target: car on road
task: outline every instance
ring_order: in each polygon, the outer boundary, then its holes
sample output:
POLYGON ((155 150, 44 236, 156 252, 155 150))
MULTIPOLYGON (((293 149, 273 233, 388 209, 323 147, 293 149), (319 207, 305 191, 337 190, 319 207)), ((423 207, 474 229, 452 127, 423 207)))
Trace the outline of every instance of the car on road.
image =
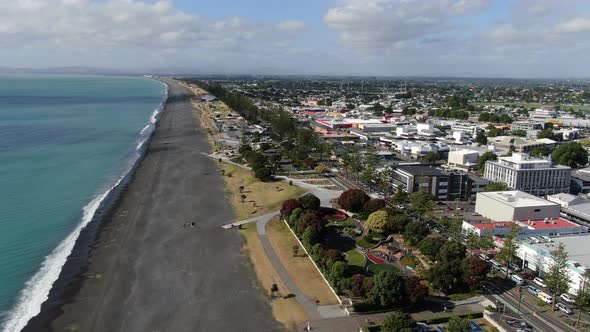
POLYGON ((524 285, 524 279, 523 279, 519 276, 515 274, 512 274, 510 277, 510 279, 518 285, 520 286, 524 285))
POLYGON ((509 263, 509 265, 510 269, 511 269, 516 272, 520 272, 522 270, 517 264, 513 263, 509 263))
POLYGON ((571 295, 567 293, 564 293, 560 295, 560 298, 566 302, 570 304, 574 304, 575 302, 575 298, 571 295))
POLYGON ((527 328, 529 327, 527 323, 523 320, 519 319, 508 319, 507 318, 506 323, 512 327, 519 328, 527 328))
POLYGON ((530 293, 535 296, 537 296, 540 291, 540 290, 532 286, 528 285, 525 289, 530 293))
POLYGON ((561 303, 557 303, 556 306, 557 309, 561 312, 565 314, 569 315, 573 314, 573 311, 565 305, 561 303))
POLYGON ((481 254, 478 254, 478 256, 481 260, 485 261, 489 261, 489 257, 483 253, 479 253, 481 254))
POLYGON ((545 284, 543 279, 538 277, 535 277, 533 280, 534 283, 544 288, 548 287, 545 285, 547 284, 545 284))
POLYGON ((533 331, 532 328, 521 328, 517 329, 517 332, 531 332, 533 331))
POLYGON ((538 291, 537 297, 544 302, 548 304, 552 304, 553 302, 553 297, 550 295, 542 291, 540 291, 539 293, 538 291))

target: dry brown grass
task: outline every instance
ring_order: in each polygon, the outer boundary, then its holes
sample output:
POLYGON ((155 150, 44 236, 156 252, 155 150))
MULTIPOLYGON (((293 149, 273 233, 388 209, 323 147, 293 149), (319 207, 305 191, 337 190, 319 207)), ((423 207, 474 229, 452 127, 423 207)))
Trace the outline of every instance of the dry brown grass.
POLYGON ((317 298, 321 305, 338 304, 339 302, 323 279, 320 273, 313 264, 310 257, 303 257, 304 250, 300 248, 298 256, 293 257, 292 247, 299 244, 284 222, 275 217, 267 223, 266 228, 267 235, 270 242, 281 262, 291 277, 304 294, 311 298, 317 298))
POLYGON ((231 201, 235 212, 239 220, 262 215, 278 210, 283 202, 287 199, 297 197, 303 194, 305 190, 297 186, 282 182, 263 182, 255 178, 252 171, 229 164, 222 163, 221 166, 225 173, 224 177, 228 190, 231 194, 231 201), (244 193, 239 192, 240 186, 244 186, 244 193), (242 201, 242 194, 247 197, 242 201))
MULTIPOLYGON (((270 289, 273 283, 277 285, 279 290, 278 295, 283 296, 287 294, 286 287, 282 280, 272 265, 265 252, 259 237, 256 231, 256 224, 252 223, 243 226, 241 232, 245 239, 244 250, 248 253, 259 282, 266 293, 270 293, 270 289)), ((298 302, 296 298, 283 299, 282 297, 277 297, 271 300, 271 305, 274 317, 286 326, 290 326, 293 324, 299 324, 310 319, 302 305, 298 302)))

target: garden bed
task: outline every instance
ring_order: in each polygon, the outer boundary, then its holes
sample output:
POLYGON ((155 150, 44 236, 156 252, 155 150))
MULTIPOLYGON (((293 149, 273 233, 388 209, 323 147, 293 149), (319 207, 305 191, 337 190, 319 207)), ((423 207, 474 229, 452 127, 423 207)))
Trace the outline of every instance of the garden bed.
POLYGON ((376 264, 384 264, 385 262, 384 260, 374 255, 369 253, 367 256, 371 262, 372 262, 376 264))
POLYGON ((393 272, 398 271, 400 270, 396 267, 392 265, 386 264, 373 264, 368 267, 368 271, 374 274, 375 275, 385 271, 391 271, 393 272))

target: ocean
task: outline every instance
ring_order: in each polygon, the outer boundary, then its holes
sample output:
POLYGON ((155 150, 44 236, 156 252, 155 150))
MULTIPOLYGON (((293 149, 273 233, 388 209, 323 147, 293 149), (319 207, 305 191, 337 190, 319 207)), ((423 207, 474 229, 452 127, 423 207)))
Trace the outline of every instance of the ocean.
POLYGON ((153 132, 158 112, 162 110, 167 93, 166 86, 161 82, 144 78, 69 76, 0 76, 0 331, 19 331, 38 313, 82 229, 90 220, 102 200, 132 167, 140 156, 143 145, 153 132))

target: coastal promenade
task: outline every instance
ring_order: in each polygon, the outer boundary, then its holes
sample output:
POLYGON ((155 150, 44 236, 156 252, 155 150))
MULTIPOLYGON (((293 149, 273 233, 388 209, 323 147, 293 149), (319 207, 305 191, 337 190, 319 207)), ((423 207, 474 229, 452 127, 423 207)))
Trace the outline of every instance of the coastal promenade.
POLYGON ((95 243, 90 247, 89 262, 81 278, 75 278, 64 287, 62 299, 52 299, 54 308, 58 302, 59 310, 47 310, 31 321, 26 331, 274 331, 281 330, 281 325, 273 319, 270 306, 257 286, 254 275, 247 265, 247 258, 241 251, 242 240, 237 232, 226 232, 219 226, 233 218, 231 206, 226 200, 223 181, 216 163, 202 153, 210 150, 206 137, 200 131, 199 119, 192 114, 189 91, 172 81, 166 81, 170 88, 168 101, 146 156, 139 167, 134 178, 117 205, 105 219, 95 243), (196 227, 184 227, 185 222, 194 222, 196 227))

